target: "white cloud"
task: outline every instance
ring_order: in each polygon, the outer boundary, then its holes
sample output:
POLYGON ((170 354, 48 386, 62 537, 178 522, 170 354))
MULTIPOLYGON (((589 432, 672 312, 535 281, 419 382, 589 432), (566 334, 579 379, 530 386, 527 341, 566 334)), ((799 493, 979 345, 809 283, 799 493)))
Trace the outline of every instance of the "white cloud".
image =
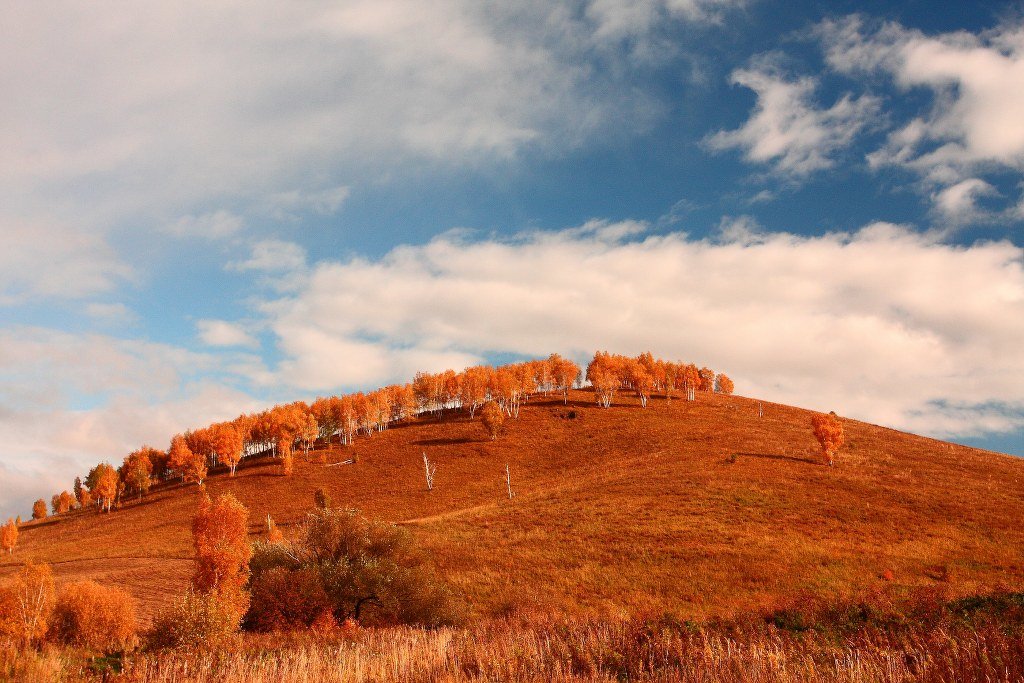
POLYGON ((285 272, 294 271, 304 267, 306 263, 306 250, 299 245, 291 242, 270 239, 257 242, 252 246, 250 257, 243 261, 228 262, 226 268, 231 271, 239 272, 252 271, 275 272, 285 272))
POLYGON ((234 235, 242 229, 244 222, 240 216, 225 210, 196 215, 183 216, 175 222, 165 226, 165 232, 180 238, 187 238, 196 237, 208 239, 220 239, 234 235))
POLYGON ((704 362, 735 375, 741 393, 823 409, 832 409, 853 417, 935 435, 964 434, 1024 427, 1024 266, 1019 248, 1006 242, 956 247, 896 225, 874 224, 855 233, 805 237, 781 233, 758 234, 758 240, 693 241, 680 233, 640 238, 633 224, 624 230, 608 223, 559 233, 531 233, 509 241, 469 241, 457 235, 443 236, 425 245, 399 247, 380 259, 325 263, 313 268, 300 291, 263 306, 284 355, 280 380, 311 391, 408 379, 415 369, 461 367, 493 353, 541 355, 556 351, 583 357, 602 347, 632 354, 649 348, 660 356, 704 362))
POLYGON ((221 347, 229 347, 238 346, 254 348, 260 346, 257 340, 239 324, 221 320, 199 320, 196 324, 198 335, 201 341, 208 346, 221 347))
POLYGON ((337 212, 349 195, 351 191, 348 186, 340 186, 336 187, 309 191, 299 190, 293 190, 273 194, 269 197, 268 204, 274 212, 283 215, 287 215, 291 212, 311 211, 321 215, 329 215, 337 212))
MULTIPOLYGON (((901 90, 923 89, 932 95, 929 105, 903 127, 891 133, 885 146, 868 157, 874 167, 893 165, 909 168, 919 174, 928 186, 949 188, 991 169, 1024 170, 1024 74, 1024 27, 1019 23, 1006 23, 991 31, 978 34, 961 31, 930 36, 893 22, 869 28, 861 17, 825 22, 818 28, 832 67, 850 75, 880 73, 889 76, 901 90)), ((938 202, 951 196, 943 191, 934 194, 938 202)))
POLYGON ((74 477, 104 459, 116 464, 130 451, 145 443, 164 449, 172 435, 187 428, 204 425, 257 407, 256 401, 207 377, 219 367, 218 359, 171 346, 94 334, 78 335, 46 328, 16 327, 0 331, 0 442, 5 443, 0 462, 0 517, 20 513, 24 515, 33 500, 70 487, 74 477))
POLYGON ((120 283, 135 276, 133 269, 122 261, 111 247, 101 236, 55 224, 14 223, 4 225, 0 217, 0 306, 19 304, 40 299, 78 299, 112 290, 120 283))
POLYGON ((766 60, 752 68, 734 71, 732 81, 757 92, 757 102, 752 115, 741 128, 730 131, 721 131, 708 138, 707 143, 714 150, 741 149, 749 162, 772 163, 777 171, 794 176, 804 176, 835 165, 834 154, 849 146, 859 132, 869 125, 880 109, 878 100, 870 96, 853 97, 848 93, 827 109, 818 108, 812 98, 818 82, 812 78, 788 79, 766 60))
POLYGON ((747 5, 746 0, 593 0, 585 4, 585 15, 595 23, 595 35, 604 38, 618 38, 645 34, 659 23, 671 18, 676 18, 694 22, 719 22, 725 11, 747 5))
POLYGON ((969 178, 935 193, 932 197, 936 212, 942 221, 955 226, 975 223, 990 216, 989 212, 978 206, 978 200, 987 197, 999 196, 998 191, 991 185, 983 180, 976 178, 969 178))

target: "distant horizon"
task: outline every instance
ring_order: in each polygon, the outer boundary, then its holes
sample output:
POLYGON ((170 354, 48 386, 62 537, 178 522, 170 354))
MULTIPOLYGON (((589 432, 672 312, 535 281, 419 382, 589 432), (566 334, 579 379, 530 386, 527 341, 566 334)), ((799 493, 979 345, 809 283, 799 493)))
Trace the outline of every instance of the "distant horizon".
POLYGON ((542 4, 347 0, 303 5, 194 3, 84 9, 74 2, 10 7, 0 28, 0 77, 8 101, 0 120, 0 518, 27 513, 32 501, 70 487, 74 476, 186 429, 297 398, 374 388, 428 371, 513 361, 556 352, 581 362, 598 349, 698 362, 729 373, 738 393, 1024 457, 1024 54, 1024 19, 1016 3, 716 0, 568 0, 542 4))

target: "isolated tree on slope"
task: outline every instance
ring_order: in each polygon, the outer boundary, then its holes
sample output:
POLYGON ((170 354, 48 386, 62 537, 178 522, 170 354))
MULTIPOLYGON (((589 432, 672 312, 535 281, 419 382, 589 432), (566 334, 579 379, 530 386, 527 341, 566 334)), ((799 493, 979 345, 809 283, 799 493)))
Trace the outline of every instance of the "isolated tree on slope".
POLYGON ((9 519, 5 525, 0 530, 0 548, 7 551, 9 555, 13 553, 13 549, 16 547, 19 533, 18 527, 14 519, 9 519))
POLYGON ((817 414, 812 417, 812 425, 814 434, 820 445, 824 458, 830 467, 834 465, 834 456, 845 441, 843 427, 835 412, 831 412, 827 415, 817 414))
POLYGON ((45 502, 43 499, 39 499, 34 502, 32 512, 32 518, 35 520, 41 520, 47 518, 47 507, 45 502))
POLYGON ((240 619, 248 607, 249 597, 245 589, 249 574, 248 562, 251 556, 251 549, 248 539, 248 511, 232 494, 224 494, 213 502, 204 494, 192 524, 193 542, 196 554, 196 566, 192 581, 193 587, 201 593, 214 594, 226 605, 230 605, 240 619))
POLYGON ((731 395, 734 390, 734 385, 731 379, 727 375, 719 373, 716 379, 716 387, 718 392, 724 395, 731 395))
POLYGON ((503 427, 505 416, 504 412, 495 401, 490 401, 481 408, 481 420, 484 428, 493 441, 495 440, 503 427))

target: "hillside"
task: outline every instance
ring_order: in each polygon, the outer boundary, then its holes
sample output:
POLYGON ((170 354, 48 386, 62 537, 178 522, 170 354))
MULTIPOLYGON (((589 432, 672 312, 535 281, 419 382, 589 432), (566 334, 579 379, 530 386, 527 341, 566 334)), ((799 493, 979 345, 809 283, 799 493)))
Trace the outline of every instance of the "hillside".
MULTIPOLYGON (((483 617, 517 611, 562 615, 674 614, 682 618, 702 618, 787 603, 802 595, 847 596, 887 588, 932 586, 954 595, 1004 588, 1024 590, 1024 462, 1011 457, 954 445, 844 419, 847 441, 833 469, 822 465, 809 427, 811 412, 769 403, 759 419, 756 400, 700 392, 695 402, 654 398, 646 409, 624 391, 609 410, 596 406, 590 391, 573 391, 566 407, 559 397, 533 396, 496 442, 489 441, 478 423, 461 414, 422 418, 329 450, 329 464, 358 456, 357 464, 328 466, 305 463, 300 452, 293 477, 280 476, 272 458, 244 460, 234 479, 219 471, 206 482, 211 495, 231 490, 250 510, 252 536, 261 534, 267 513, 286 531, 310 506, 315 488, 327 488, 337 505, 359 508, 370 516, 405 524, 431 553, 443 575, 465 595, 472 615, 483 617), (438 466, 434 491, 424 488, 422 453, 438 466), (515 499, 508 500, 504 464, 510 464, 515 499)), ((23 527, 18 550, 0 561, 0 574, 9 573, 28 560, 51 562, 59 579, 88 578, 124 586, 138 598, 145 618, 184 589, 191 569, 190 520, 196 504, 197 486, 170 484, 109 514, 74 512, 23 527)))

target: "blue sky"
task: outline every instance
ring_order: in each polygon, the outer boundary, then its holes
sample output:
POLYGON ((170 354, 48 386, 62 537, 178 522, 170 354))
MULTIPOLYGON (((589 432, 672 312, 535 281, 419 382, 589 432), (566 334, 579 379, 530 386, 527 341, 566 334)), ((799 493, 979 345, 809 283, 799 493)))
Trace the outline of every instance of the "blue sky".
POLYGON ((416 371, 558 352, 584 359, 598 348, 696 361, 731 373, 740 392, 1024 456, 1024 13, 1018 3, 771 2, 760 0, 362 1, 257 2, 10 5, 0 32, 0 417, 0 516, 27 512, 32 499, 57 492, 96 461, 116 462, 143 442, 163 448, 175 432, 283 401, 407 380, 416 371))

